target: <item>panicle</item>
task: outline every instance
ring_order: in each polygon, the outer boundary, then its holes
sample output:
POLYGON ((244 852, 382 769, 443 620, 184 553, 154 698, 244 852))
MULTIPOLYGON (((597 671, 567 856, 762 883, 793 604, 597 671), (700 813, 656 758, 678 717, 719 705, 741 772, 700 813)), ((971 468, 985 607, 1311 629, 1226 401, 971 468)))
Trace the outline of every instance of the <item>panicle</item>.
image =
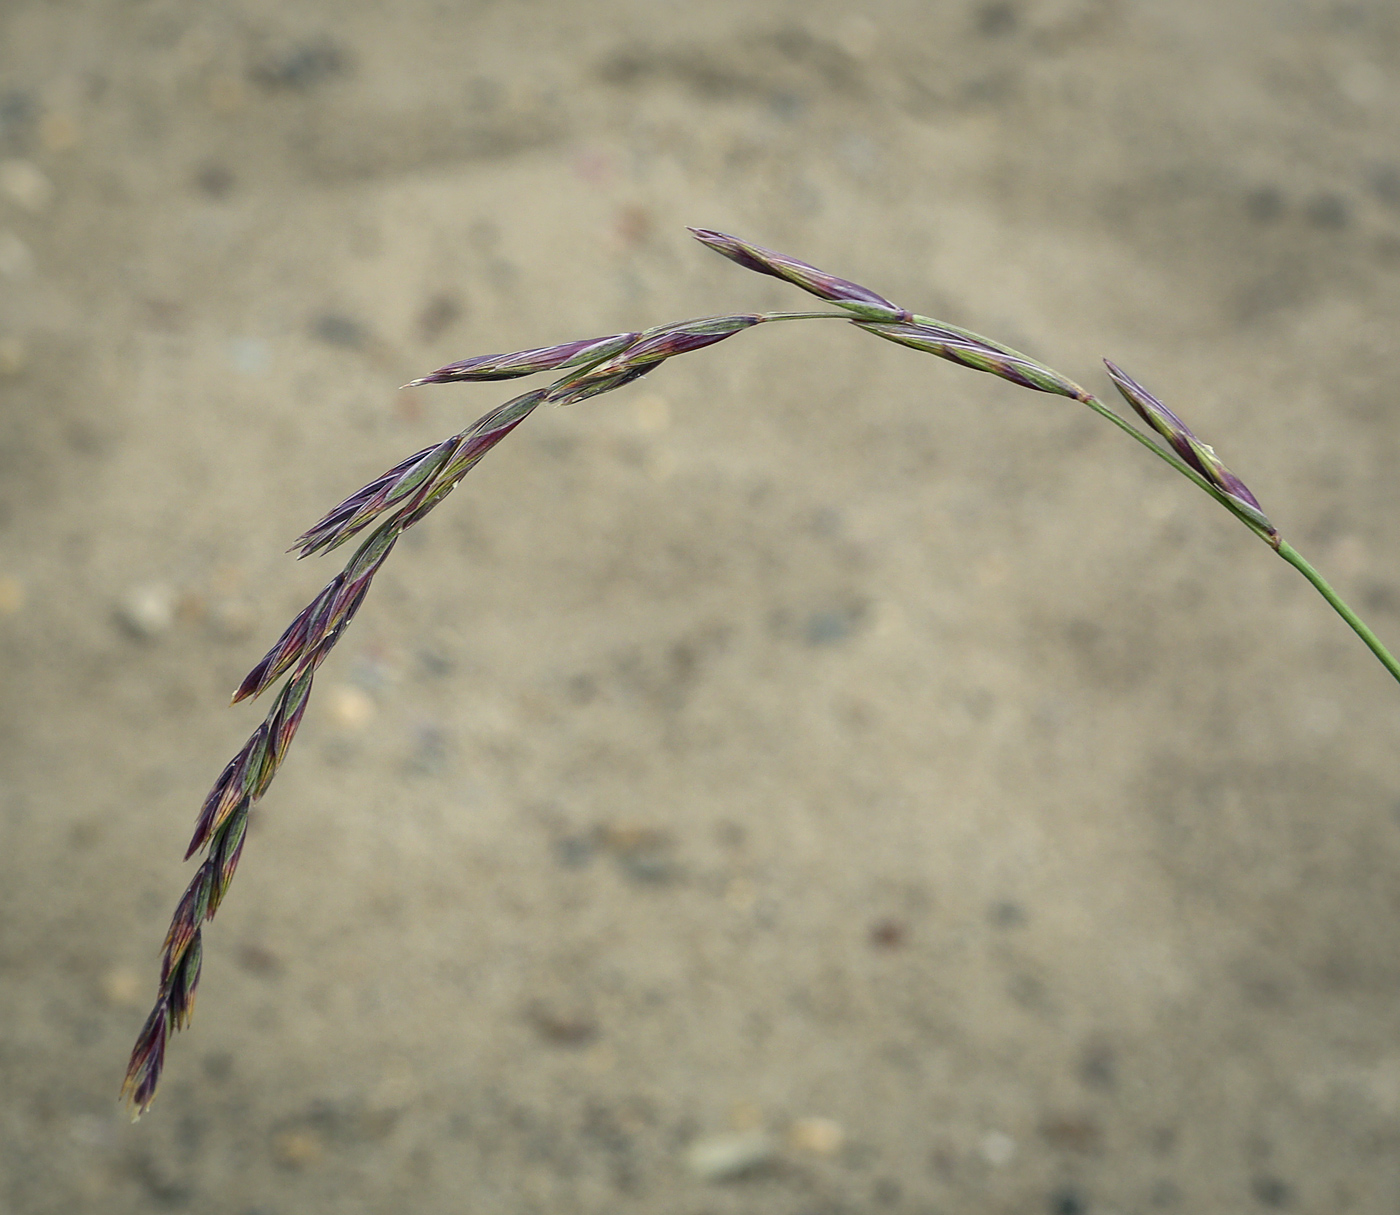
POLYGON ((908 319, 910 314, 868 288, 830 274, 802 261, 717 231, 693 227, 688 230, 699 241, 742 267, 787 281, 810 293, 867 319, 894 321, 908 319))

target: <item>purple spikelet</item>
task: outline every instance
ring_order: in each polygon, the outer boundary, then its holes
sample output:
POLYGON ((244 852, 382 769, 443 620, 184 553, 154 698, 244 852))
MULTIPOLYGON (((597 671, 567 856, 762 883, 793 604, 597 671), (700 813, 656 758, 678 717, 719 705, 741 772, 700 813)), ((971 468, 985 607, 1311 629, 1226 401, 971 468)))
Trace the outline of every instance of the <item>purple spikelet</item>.
POLYGON ((699 241, 742 267, 787 281, 818 297, 872 320, 895 321, 908 320, 911 314, 868 288, 830 274, 802 261, 724 233, 700 228, 689 228, 692 235, 699 241))
POLYGON ((551 387, 549 399, 559 404, 570 404, 618 387, 650 371, 669 358, 703 348, 733 336, 763 321, 761 314, 740 314, 703 318, 657 327, 638 335, 637 340, 612 358, 589 369, 585 374, 551 387))
POLYGON ((935 355, 974 369, 990 373, 1023 387, 1086 401, 1089 395, 1077 384, 1057 372, 1010 348, 965 330, 917 317, 914 321, 899 323, 852 322, 859 328, 892 342, 935 355))
POLYGON ((292 622, 265 656, 246 676, 233 695, 232 703, 237 703, 249 697, 257 696, 294 665, 314 642, 308 639, 320 636, 324 631, 324 623, 332 610, 346 577, 342 571, 322 591, 292 622))
POLYGON ((447 366, 410 382, 409 387, 443 383, 491 381, 513 378, 600 361, 611 357, 631 344, 640 334, 628 333, 503 354, 476 356, 447 366))
POLYGON ((133 1108, 138 1116, 146 1111, 154 1098, 163 1066, 169 1028, 169 1009, 165 1000, 158 1000, 144 1023, 135 1043, 121 1090, 122 1096, 133 1108))
POLYGON ((1120 368, 1108 360, 1104 360, 1115 387, 1147 424, 1165 438, 1181 459, 1229 501, 1235 510, 1262 531, 1276 549, 1281 542, 1278 533, 1247 486, 1220 461, 1213 448, 1201 441, 1179 417, 1120 368))

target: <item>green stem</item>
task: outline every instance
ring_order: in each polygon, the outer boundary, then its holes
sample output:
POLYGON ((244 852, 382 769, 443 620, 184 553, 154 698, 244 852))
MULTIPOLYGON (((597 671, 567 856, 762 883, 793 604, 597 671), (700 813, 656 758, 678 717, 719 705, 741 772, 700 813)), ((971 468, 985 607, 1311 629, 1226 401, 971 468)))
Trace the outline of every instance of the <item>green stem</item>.
POLYGON ((1400 664, 1369 628, 1311 564, 1286 541, 1279 541, 1278 555, 1299 571, 1318 591, 1334 610, 1341 616, 1397 681, 1400 681, 1400 664))
POLYGON ((761 322, 793 320, 835 319, 847 321, 851 320, 851 314, 847 312, 836 313, 828 312, 772 312, 772 313, 759 314, 761 322))
POLYGON ((1084 403, 1123 430, 1216 499, 1252 531, 1277 551, 1280 556, 1302 574, 1361 639, 1395 679, 1400 682, 1400 664, 1375 634, 1312 565, 1285 540, 1260 528, 1251 520, 1235 511, 1230 500, 1171 452, 1163 448, 1095 398, 1089 397, 1084 403))
POLYGON ((1400 664, 1374 633, 1313 566, 1286 541, 1275 535, 1271 535, 1234 509, 1230 500, 1171 452, 1163 448, 1095 398, 1089 397, 1084 403, 1123 430, 1216 499, 1257 535, 1277 551, 1279 556, 1299 571, 1362 640, 1392 676, 1400 682, 1400 664))

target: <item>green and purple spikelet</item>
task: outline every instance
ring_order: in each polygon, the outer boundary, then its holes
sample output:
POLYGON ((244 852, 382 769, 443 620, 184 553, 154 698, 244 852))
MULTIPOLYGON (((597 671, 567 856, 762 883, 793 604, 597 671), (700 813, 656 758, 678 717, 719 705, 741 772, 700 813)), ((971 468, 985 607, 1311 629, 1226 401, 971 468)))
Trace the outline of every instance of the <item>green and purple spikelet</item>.
POLYGON ((1112 364, 1108 365, 1114 384, 1143 419, 1166 440, 1184 467, 1075 383, 1027 356, 975 333, 909 312, 867 288, 793 258, 716 231, 690 229, 697 240, 744 268, 784 280, 842 310, 828 313, 747 313, 692 320, 649 329, 509 353, 468 358, 411 382, 416 385, 498 381, 547 372, 569 372, 546 387, 515 397, 453 436, 413 454, 345 499, 299 537, 292 547, 302 557, 329 552, 373 526, 348 563, 294 620, 238 686, 232 701, 254 698, 288 675, 265 719, 219 776, 202 806, 185 857, 205 853, 175 912, 164 941, 157 998, 133 1048, 122 1092, 137 1117, 150 1106, 160 1080, 169 1035, 190 1023, 202 963, 202 926, 213 918, 230 885, 244 845, 250 811, 265 793, 286 755, 308 704, 315 673, 355 616, 400 536, 439 504, 480 459, 542 404, 569 405, 609 392, 646 375, 667 359, 717 343, 765 321, 838 318, 877 337, 998 376, 1016 385, 1081 401, 1107 416, 1204 486, 1278 548, 1281 541, 1251 493, 1173 413, 1112 364))

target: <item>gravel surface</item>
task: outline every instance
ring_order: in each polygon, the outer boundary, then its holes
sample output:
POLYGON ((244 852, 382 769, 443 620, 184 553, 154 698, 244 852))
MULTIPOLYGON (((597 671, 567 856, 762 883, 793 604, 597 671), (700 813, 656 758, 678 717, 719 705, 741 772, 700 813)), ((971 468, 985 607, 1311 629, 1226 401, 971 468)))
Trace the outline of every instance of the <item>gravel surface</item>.
POLYGON ((0 1213, 529 1213, 1080 1215, 1264 1211, 1394 1213, 1400 1201, 1400 691, 1307 585, 1219 508, 1084 409, 834 326, 769 326, 677 360, 612 396, 531 417, 399 548, 319 681, 296 747, 256 814, 236 882, 207 938, 195 1024, 172 1041, 161 1095, 134 1127, 115 1101, 128 1051, 155 991, 157 946, 191 868, 179 861, 202 797, 262 714, 226 696, 339 561, 284 556, 289 541, 353 488, 510 396, 508 384, 396 389, 444 362, 725 311, 806 306, 801 293, 732 266, 688 239, 686 223, 733 231, 1028 351, 1101 392, 1106 354, 1182 413, 1383 636, 1400 640, 1400 8, 1383 0, 999 0, 527 3, 10 0, 0 6, 0 1112, 0 1213))

